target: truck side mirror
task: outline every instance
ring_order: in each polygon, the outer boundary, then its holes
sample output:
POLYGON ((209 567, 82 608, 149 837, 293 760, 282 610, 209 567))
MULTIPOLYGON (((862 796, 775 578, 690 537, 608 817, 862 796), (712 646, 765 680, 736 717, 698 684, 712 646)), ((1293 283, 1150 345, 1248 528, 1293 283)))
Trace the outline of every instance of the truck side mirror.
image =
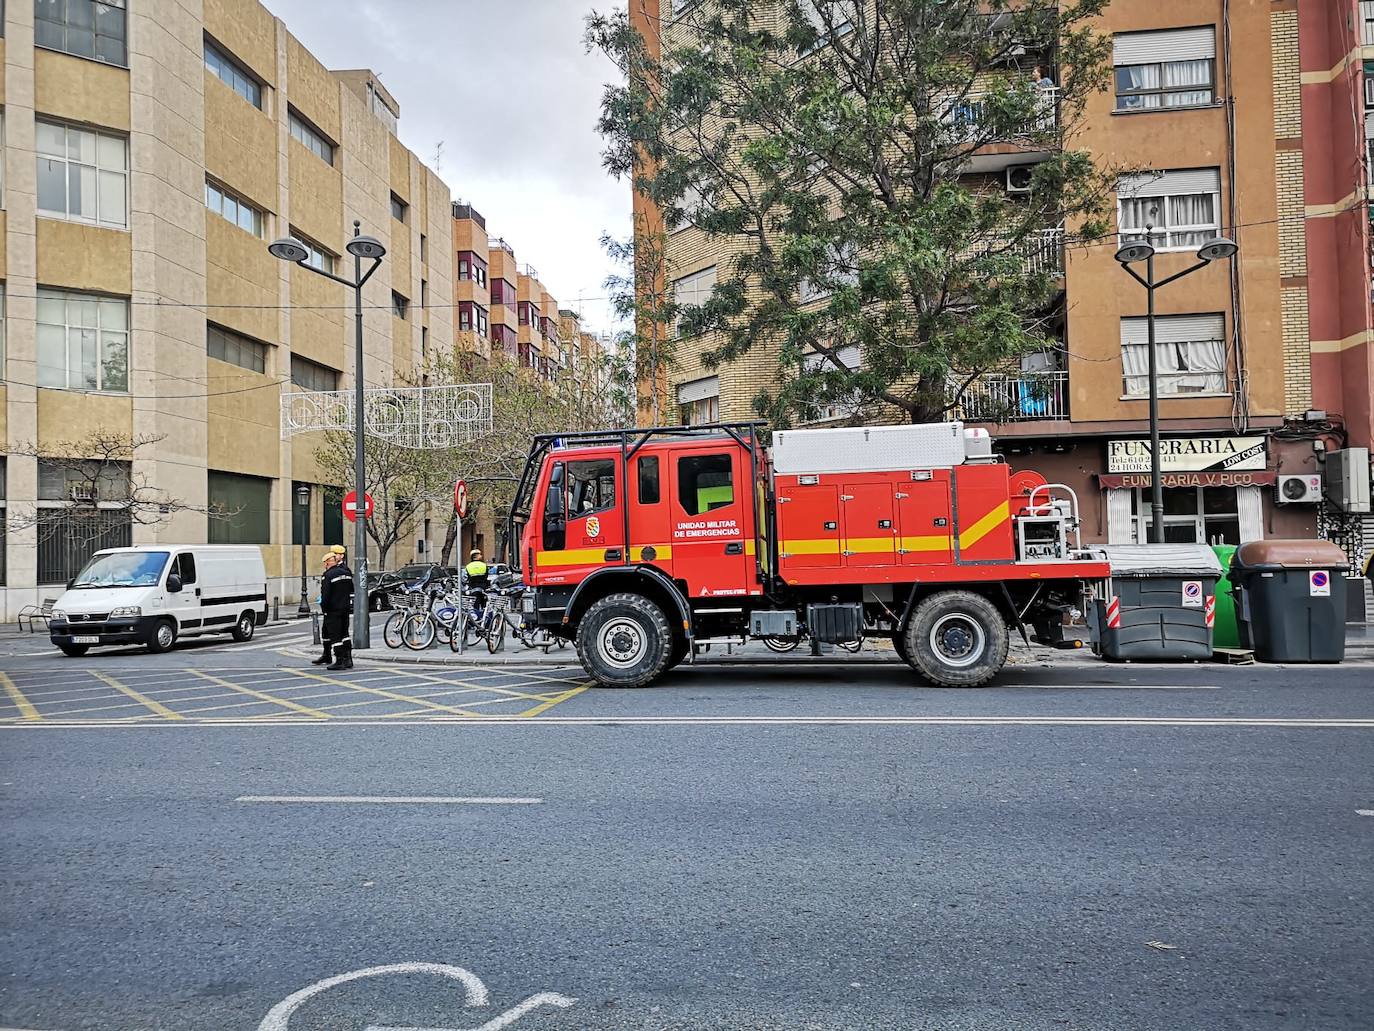
POLYGON ((179 593, 183 588, 183 583, 179 575, 174 573, 167 576, 166 588, 169 593, 179 593))

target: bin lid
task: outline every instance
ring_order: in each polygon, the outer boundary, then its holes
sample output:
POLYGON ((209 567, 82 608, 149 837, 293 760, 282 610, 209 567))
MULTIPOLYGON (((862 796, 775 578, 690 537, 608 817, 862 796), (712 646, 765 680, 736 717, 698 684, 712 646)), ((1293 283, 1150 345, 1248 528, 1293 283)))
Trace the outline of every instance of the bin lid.
POLYGON ((1233 560, 1233 569, 1343 568, 1349 564, 1344 551, 1333 542, 1317 539, 1271 539, 1247 542, 1239 545, 1233 560))
POLYGON ((1172 576, 1195 577, 1200 575, 1220 578, 1224 571, 1212 549, 1205 544, 1165 544, 1108 545, 1099 547, 1106 555, 1114 576, 1172 576))

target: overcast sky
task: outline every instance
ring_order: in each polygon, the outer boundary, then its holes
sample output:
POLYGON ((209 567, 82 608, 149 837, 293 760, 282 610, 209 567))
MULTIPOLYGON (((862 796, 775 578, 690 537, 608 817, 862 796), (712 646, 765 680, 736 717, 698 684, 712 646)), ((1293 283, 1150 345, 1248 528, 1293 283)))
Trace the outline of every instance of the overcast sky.
MULTIPOLYGON (((603 84, 618 73, 605 56, 583 52, 583 19, 593 6, 613 11, 612 0, 262 0, 328 68, 372 68, 400 104, 400 140, 433 168, 438 143, 444 143, 438 170, 456 199, 472 202, 485 217, 490 235, 510 241, 521 264, 529 263, 564 308, 578 308, 578 297, 605 297, 604 278, 612 269, 599 243, 602 232, 628 237, 631 225, 629 184, 609 178, 600 165, 601 139, 595 129, 603 84)), ((581 305, 588 329, 608 328, 611 319, 604 301, 588 300, 581 305)))

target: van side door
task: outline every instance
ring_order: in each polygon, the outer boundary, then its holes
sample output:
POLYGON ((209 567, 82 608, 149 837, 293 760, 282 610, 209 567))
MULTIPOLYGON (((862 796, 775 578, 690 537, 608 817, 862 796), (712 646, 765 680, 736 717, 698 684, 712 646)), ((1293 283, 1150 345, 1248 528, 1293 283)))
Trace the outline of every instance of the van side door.
POLYGON ((201 587, 198 581, 198 572, 194 555, 190 552, 178 552, 168 567, 168 576, 175 574, 181 580, 182 590, 177 593, 168 592, 165 597, 167 607, 176 618, 179 625, 178 633, 198 633, 205 629, 201 600, 201 587))

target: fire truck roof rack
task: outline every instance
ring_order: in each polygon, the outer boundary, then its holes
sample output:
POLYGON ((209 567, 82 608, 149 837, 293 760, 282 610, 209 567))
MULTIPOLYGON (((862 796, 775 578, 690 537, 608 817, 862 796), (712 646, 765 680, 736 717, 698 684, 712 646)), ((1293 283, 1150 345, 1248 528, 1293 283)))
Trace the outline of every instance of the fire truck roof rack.
POLYGON ((578 431, 538 435, 534 439, 536 445, 543 444, 556 448, 575 446, 625 445, 635 451, 650 439, 661 437, 681 437, 694 438, 731 437, 748 446, 745 436, 757 440, 758 431, 768 424, 762 420, 725 423, 715 423, 687 426, 647 427, 578 431))

